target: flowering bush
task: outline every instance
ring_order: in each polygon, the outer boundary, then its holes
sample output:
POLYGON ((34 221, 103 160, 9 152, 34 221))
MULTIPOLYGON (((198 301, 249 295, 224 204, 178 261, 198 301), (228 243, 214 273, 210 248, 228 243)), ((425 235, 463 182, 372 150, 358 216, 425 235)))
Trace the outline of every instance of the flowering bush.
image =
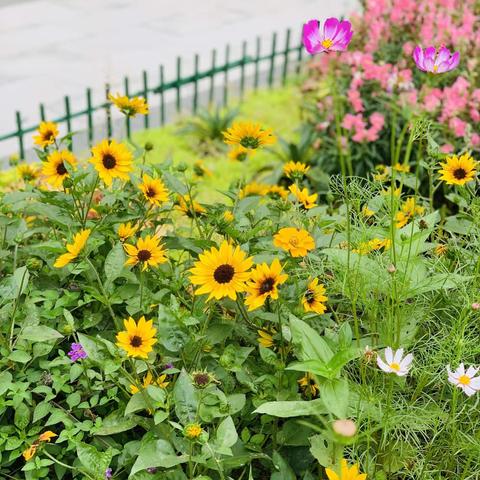
MULTIPOLYGON (((316 141, 307 128, 299 143, 279 141, 274 128, 255 121, 235 121, 225 128, 218 161, 250 165, 263 150, 269 159, 252 179, 237 178, 222 193, 223 201, 203 202, 206 178, 217 175, 193 158, 190 166, 156 158, 153 148, 106 138, 92 148, 90 158, 76 158, 55 123, 43 122, 35 138, 41 165, 19 165, 21 180, 0 192, 0 449, 2 478, 157 479, 184 480, 269 479, 273 480, 458 479, 477 478, 479 469, 476 395, 480 389, 478 335, 480 202, 475 194, 478 167, 472 149, 472 135, 452 139, 443 120, 421 106, 409 107, 403 94, 428 88, 417 86, 387 88, 392 75, 400 72, 412 81, 434 82, 445 92, 455 81, 456 54, 439 50, 415 53, 419 72, 401 64, 399 47, 383 45, 386 39, 411 39, 419 27, 426 42, 439 43, 444 37, 429 36, 427 26, 441 24, 448 32, 475 38, 467 23, 474 2, 463 2, 464 30, 441 15, 459 2, 437 0, 424 11, 414 2, 366 2, 365 18, 371 20, 361 53, 346 50, 362 33, 361 21, 346 21, 307 22, 307 49, 322 56, 313 58, 307 100, 315 99, 309 120, 315 124, 316 141), (438 146, 450 140, 456 152, 445 158, 438 146), (381 152, 390 164, 379 163, 381 152), (341 89, 353 78, 350 90, 341 89)), ((117 95, 109 99, 127 116, 148 114, 146 101, 117 95)))

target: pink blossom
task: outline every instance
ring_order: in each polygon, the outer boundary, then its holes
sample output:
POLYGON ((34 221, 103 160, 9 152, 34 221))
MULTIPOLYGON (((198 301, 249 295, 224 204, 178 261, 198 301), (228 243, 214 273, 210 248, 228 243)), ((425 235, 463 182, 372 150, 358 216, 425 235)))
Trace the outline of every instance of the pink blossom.
POLYGON ((431 112, 435 110, 441 105, 442 97, 442 91, 438 88, 433 88, 426 94, 423 101, 424 101, 424 105, 426 109, 426 110, 431 112))
POLYGON ((440 147, 440 152, 443 153, 448 154, 453 152, 454 150, 454 146, 451 144, 446 144, 440 147))
POLYGON ((306 49, 310 54, 314 54, 322 52, 339 51, 345 51, 351 40, 353 33, 350 22, 346 20, 339 21, 337 18, 332 17, 327 19, 323 26, 323 32, 320 32, 320 25, 318 20, 311 20, 304 24, 303 31, 303 42, 306 49))
POLYGON ((458 52, 451 54, 449 49, 445 47, 441 47, 437 54, 437 49, 432 46, 429 47, 424 50, 419 45, 414 49, 413 58, 418 68, 423 71, 438 74, 450 71, 454 69, 458 66, 460 58, 460 53, 458 52))
POLYGON ((470 142, 472 146, 477 147, 480 145, 480 135, 476 133, 473 133, 471 137, 470 142))
POLYGON ((353 108, 356 113, 363 112, 364 108, 360 93, 358 90, 352 88, 348 90, 347 95, 349 100, 352 105, 353 108))
POLYGON ((464 121, 457 117, 452 117, 449 122, 449 126, 453 131, 456 137, 464 137, 466 133, 466 128, 468 124, 464 121))

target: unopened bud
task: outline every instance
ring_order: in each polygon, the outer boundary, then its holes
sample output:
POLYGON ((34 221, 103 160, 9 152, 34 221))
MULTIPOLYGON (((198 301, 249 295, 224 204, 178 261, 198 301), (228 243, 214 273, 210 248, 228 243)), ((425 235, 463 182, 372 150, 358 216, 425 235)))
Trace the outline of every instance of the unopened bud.
POLYGON ((387 267, 387 271, 392 274, 396 272, 396 267, 392 264, 387 267))
POLYGON ((342 420, 338 420, 334 421, 333 425, 333 429, 335 433, 343 437, 350 438, 356 435, 357 429, 356 424, 352 420, 348 419, 344 419, 342 420))
POLYGON ((474 310, 480 310, 480 303, 476 302, 474 302, 473 304, 472 302, 471 308, 474 310))

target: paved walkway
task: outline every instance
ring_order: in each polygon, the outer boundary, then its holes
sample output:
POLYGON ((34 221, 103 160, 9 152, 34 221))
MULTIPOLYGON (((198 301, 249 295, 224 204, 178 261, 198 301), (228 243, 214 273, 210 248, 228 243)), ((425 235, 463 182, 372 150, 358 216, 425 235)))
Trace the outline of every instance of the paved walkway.
MULTIPOLYGON (((107 82, 120 89, 125 75, 131 76, 133 89, 140 84, 140 73, 144 69, 158 76, 158 66, 162 63, 173 76, 175 59, 178 54, 190 60, 195 52, 202 58, 208 58, 212 48, 217 47, 222 51, 227 41, 234 47, 260 34, 268 40, 274 30, 283 33, 288 26, 298 32, 306 19, 345 14, 356 6, 356 0, 243 0, 239 1, 211 0, 26 0, 17 1, 0 0, 0 95, 2 107, 0 111, 0 135, 15 130, 14 113, 18 109, 22 114, 22 119, 29 125, 38 121, 38 103, 43 102, 46 106, 48 118, 64 114, 63 95, 71 95, 73 109, 85 107, 85 87, 92 87, 98 98, 103 95, 102 86, 107 82)), ((0 155, 5 154, 4 146, 0 145, 0 155)))

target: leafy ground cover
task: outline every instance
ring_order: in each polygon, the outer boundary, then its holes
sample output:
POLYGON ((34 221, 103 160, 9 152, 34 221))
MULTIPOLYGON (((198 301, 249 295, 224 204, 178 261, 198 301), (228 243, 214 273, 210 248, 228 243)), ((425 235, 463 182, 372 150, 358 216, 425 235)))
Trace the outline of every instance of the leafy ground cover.
MULTIPOLYGON (((42 123, 36 138, 41 166, 18 165, 21 181, 5 184, 0 195, 0 477, 13 478, 257 480, 476 479, 480 470, 478 440, 479 281, 478 119, 478 2, 436 0, 427 8, 418 2, 367 2, 362 16, 353 21, 354 36, 349 50, 312 57, 303 84, 251 97, 240 112, 210 111, 165 129, 141 132, 129 140, 103 140, 85 158, 71 155, 55 124, 42 123), (424 72, 425 62, 410 56, 417 41, 452 42, 463 60, 448 73, 424 72)), ((110 99, 126 116, 147 112, 143 99, 117 97, 110 99)), ((331 49, 335 41, 315 43, 316 22, 307 48, 331 49)))

